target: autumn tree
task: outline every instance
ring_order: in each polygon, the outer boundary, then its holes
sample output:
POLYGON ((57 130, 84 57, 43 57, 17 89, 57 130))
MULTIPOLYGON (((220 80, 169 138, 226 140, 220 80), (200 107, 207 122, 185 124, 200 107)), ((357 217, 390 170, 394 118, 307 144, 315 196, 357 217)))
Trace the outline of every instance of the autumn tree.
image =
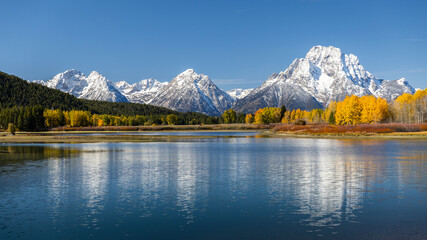
POLYGON ((259 109, 255 114, 254 121, 255 124, 261 124, 265 123, 263 121, 263 109, 259 109))
POLYGON ((286 111, 284 114, 283 119, 282 117, 281 123, 288 123, 292 122, 290 120, 291 113, 290 111, 286 111))
POLYGON ((342 125, 346 124, 348 125, 361 123, 361 117, 362 107, 359 100, 359 97, 355 95, 351 95, 353 96, 346 96, 346 97, 342 102, 338 102, 335 116, 336 120, 336 123, 342 125))
POLYGON ((254 122, 254 118, 252 114, 247 114, 245 118, 245 123, 250 124, 252 124, 254 122))
POLYGON ((402 94, 401 96, 397 97, 393 104, 393 108, 396 121, 408 123, 412 123, 414 122, 418 123, 422 123, 426 122, 427 118, 427 88, 425 89, 416 91, 413 95, 406 93, 402 94))
POLYGON ((232 109, 228 109, 230 110, 227 110, 222 114, 223 122, 227 124, 231 123, 235 123, 236 121, 236 112, 232 109))
POLYGON ((166 120, 169 126, 170 125, 176 125, 178 122, 178 116, 174 114, 169 114, 168 116, 167 114, 166 120))
POLYGON ((324 112, 323 117, 324 121, 330 124, 334 124, 336 123, 335 119, 335 115, 337 106, 337 102, 335 101, 331 101, 328 105, 324 112))

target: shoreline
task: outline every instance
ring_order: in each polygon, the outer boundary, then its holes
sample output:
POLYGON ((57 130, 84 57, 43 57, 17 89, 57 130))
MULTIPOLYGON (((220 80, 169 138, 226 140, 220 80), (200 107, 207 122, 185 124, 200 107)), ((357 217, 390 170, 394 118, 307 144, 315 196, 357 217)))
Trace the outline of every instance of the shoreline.
POLYGON ((188 141, 192 139, 232 138, 306 138, 329 139, 367 140, 427 140, 427 131, 417 132, 372 133, 323 133, 319 134, 307 133, 302 133, 287 131, 286 132, 280 131, 275 132, 271 130, 223 130, 165 131, 150 131, 150 133, 175 132, 192 132, 196 133, 205 132, 258 132, 258 134, 251 136, 226 136, 178 135, 174 135, 136 134, 132 135, 132 133, 143 133, 148 131, 135 131, 131 132, 127 131, 64 131, 59 132, 55 131, 43 132, 19 132, 15 135, 11 135, 7 133, 0 134, 0 143, 85 143, 108 142, 167 142, 188 141), (107 133, 118 133, 116 132, 124 133, 117 135, 111 135, 107 133))
POLYGON ((329 139, 355 139, 355 140, 359 139, 364 140, 362 139, 381 140, 427 140, 427 131, 415 132, 404 132, 382 133, 362 133, 364 132, 358 133, 317 133, 319 134, 311 133, 300 133, 293 131, 280 131, 276 132, 270 131, 265 131, 261 133, 264 137, 281 138, 306 138, 329 139))

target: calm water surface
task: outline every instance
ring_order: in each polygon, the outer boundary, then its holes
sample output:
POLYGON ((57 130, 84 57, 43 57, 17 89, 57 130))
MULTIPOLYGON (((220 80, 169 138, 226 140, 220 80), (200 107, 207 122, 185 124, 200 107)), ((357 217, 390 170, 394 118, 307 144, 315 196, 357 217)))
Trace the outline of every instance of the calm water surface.
POLYGON ((0 144, 0 223, 0 239, 230 239, 427 239, 427 141, 396 141, 309 139, 281 139, 242 137, 230 138, 195 139, 187 142, 147 143, 36 144, 0 144))

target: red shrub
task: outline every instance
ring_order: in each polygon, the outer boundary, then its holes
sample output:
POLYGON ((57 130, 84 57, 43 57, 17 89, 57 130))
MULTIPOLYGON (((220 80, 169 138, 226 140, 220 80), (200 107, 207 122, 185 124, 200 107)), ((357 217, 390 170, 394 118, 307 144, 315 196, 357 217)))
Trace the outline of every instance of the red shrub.
POLYGON ((423 129, 427 129, 427 124, 408 124, 393 123, 389 124, 371 124, 349 125, 305 125, 307 126, 285 124, 277 126, 272 130, 276 131, 291 132, 299 133, 322 134, 326 134, 331 133, 335 134, 352 133, 381 133, 404 132, 416 132, 423 131, 423 129))

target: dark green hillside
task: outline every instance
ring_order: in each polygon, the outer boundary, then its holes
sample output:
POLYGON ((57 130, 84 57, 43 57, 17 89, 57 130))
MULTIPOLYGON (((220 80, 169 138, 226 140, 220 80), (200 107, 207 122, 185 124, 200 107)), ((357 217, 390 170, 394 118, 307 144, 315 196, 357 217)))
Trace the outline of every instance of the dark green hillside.
POLYGON ((45 108, 66 109, 84 109, 84 106, 81 101, 75 97, 57 90, 48 88, 41 85, 25 81, 18 77, 1 72, 0 73, 0 107, 3 108, 17 106, 30 106, 39 105, 45 108))
POLYGON ((208 118, 206 115, 198 113, 181 113, 166 108, 143 104, 131 103, 117 103, 98 101, 79 99, 69 94, 34 83, 30 83, 18 77, 1 72, 0 73, 0 108, 7 108, 15 106, 34 106, 39 105, 46 109, 79 110, 88 110, 95 114, 124 115, 160 115, 175 114, 188 121, 193 119, 204 120, 208 118))

